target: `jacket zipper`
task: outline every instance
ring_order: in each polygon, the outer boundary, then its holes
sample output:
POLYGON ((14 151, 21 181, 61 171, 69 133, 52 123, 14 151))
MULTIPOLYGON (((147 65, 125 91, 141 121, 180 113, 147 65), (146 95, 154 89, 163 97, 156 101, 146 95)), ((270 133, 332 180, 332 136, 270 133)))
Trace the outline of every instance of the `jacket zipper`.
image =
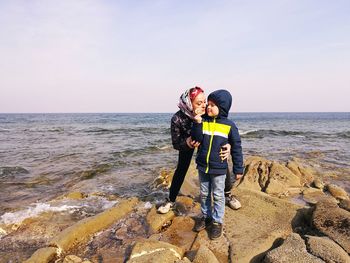
MULTIPOLYGON (((209 169, 209 159, 212 146, 212 143, 214 135, 214 130, 213 132, 212 130, 211 135, 209 146, 208 152, 206 158, 207 163, 207 167, 205 173, 208 173, 209 169)), ((216 123, 216 119, 215 117, 213 122, 214 124, 216 123)))

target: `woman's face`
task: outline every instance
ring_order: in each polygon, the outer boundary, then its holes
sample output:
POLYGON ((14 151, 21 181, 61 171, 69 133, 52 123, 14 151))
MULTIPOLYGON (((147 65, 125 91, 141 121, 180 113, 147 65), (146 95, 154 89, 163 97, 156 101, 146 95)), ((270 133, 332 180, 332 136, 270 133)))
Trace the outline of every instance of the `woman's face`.
POLYGON ((205 113, 206 105, 206 98, 203 92, 201 92, 196 96, 192 102, 193 112, 197 114, 203 114, 205 113))

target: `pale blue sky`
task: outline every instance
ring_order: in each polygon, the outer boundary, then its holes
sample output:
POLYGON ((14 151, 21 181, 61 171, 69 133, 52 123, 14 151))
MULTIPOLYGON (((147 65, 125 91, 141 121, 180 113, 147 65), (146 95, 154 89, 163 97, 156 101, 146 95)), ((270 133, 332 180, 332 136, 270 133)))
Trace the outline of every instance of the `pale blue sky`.
POLYGON ((173 112, 177 110, 178 97, 185 89, 197 85, 202 86, 208 93, 221 87, 231 91, 234 101, 232 111, 245 112, 278 111, 350 111, 350 0, 332 0, 203 1, 94 1, 87 0, 33 1, 0 0, 0 112, 173 112))

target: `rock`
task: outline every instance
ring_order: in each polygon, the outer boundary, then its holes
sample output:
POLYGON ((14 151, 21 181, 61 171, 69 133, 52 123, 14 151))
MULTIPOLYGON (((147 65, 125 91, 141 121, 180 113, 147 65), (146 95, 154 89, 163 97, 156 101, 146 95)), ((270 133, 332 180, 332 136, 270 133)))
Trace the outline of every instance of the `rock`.
POLYGON ((263 158, 254 156, 250 156, 252 157, 248 157, 245 161, 245 173, 239 185, 239 187, 245 188, 258 191, 262 191, 262 189, 265 189, 267 181, 268 181, 269 167, 271 163, 271 162, 263 158))
POLYGON ((314 211, 312 217, 312 222, 316 229, 320 231, 328 236, 336 242, 348 253, 350 253, 350 212, 343 209, 339 208, 337 204, 328 200, 324 200, 317 203, 314 211))
POLYGON ((229 242, 226 237, 225 235, 215 240, 210 240, 208 236, 208 234, 206 230, 202 230, 202 231, 198 233, 197 237, 191 249, 191 251, 196 251, 200 249, 200 247, 204 246, 208 248, 214 254, 218 261, 222 263, 226 263, 229 262, 229 242))
POLYGON ((341 200, 339 204, 340 207, 350 212, 350 200, 341 200))
POLYGON ((87 197, 87 195, 83 193, 79 192, 71 192, 69 193, 64 195, 60 198, 57 199, 59 199, 64 198, 76 200, 82 199, 87 197))
POLYGON ((193 229, 195 222, 191 217, 185 217, 179 216, 181 217, 175 217, 170 226, 166 231, 152 236, 151 239, 158 240, 172 244, 185 250, 186 251, 190 249, 196 237, 197 233, 194 232, 193 229))
POLYGON ((327 187, 327 189, 333 197, 334 197, 341 200, 349 200, 349 197, 346 191, 340 187, 334 184, 328 184, 327 187))
POLYGON ((146 219, 148 224, 150 228, 150 231, 154 233, 159 231, 166 223, 172 220, 175 216, 174 212, 173 211, 169 211, 169 212, 165 214, 161 214, 157 213, 157 211, 156 207, 153 207, 149 212, 147 215, 146 219))
POLYGON ((73 255, 69 255, 65 257, 63 263, 82 263, 82 259, 80 257, 73 255))
POLYGON ((204 245, 201 245, 199 248, 194 260, 193 259, 193 263, 220 263, 211 250, 204 245))
POLYGON ((327 237, 306 236, 307 238, 307 247, 309 252, 318 257, 324 260, 325 262, 330 263, 336 262, 339 263, 348 263, 350 262, 350 258, 348 254, 337 244, 333 241, 327 237))
POLYGON ((300 178, 289 170, 288 168, 283 165, 282 165, 277 162, 272 162, 271 167, 270 165, 269 181, 266 187, 266 193, 275 194, 281 193, 285 192, 287 187, 299 187, 301 186, 300 182, 300 178), (277 189, 281 188, 281 190, 277 189))
POLYGON ((57 253, 57 249, 53 247, 44 247, 46 248, 41 248, 36 251, 30 258, 23 262, 26 263, 47 263, 53 261, 55 258, 57 253))
POLYGON ((133 248, 131 254, 129 258, 128 263, 140 263, 144 262, 161 263, 173 263, 177 261, 177 260, 181 260, 184 254, 184 250, 171 244, 159 241, 149 240, 143 241, 138 241, 133 248))
POLYGON ((315 178, 314 182, 313 180, 313 185, 317 188, 323 190, 325 185, 323 181, 319 178, 315 178))
POLYGON ((239 210, 235 211, 230 209, 226 209, 224 223, 225 233, 230 243, 230 254, 231 262, 239 263, 256 262, 260 262, 267 251, 274 245, 275 241, 292 233, 294 226, 301 224, 304 220, 303 206, 290 203, 286 200, 270 196, 262 192, 253 191, 237 187, 233 189, 233 192, 241 202, 242 206, 239 210))
POLYGON ((291 235, 287 237, 281 246, 268 252, 264 260, 264 263, 289 263, 293 262, 304 263, 320 263, 324 262, 324 261, 308 253, 306 249, 306 246, 303 239, 296 233, 292 233, 291 235))
POLYGON ((191 261, 186 257, 182 258, 184 259, 178 260, 174 263, 191 263, 191 261))
POLYGON ((303 199, 307 202, 312 204, 316 204, 318 201, 322 200, 327 197, 323 192, 322 190, 314 188, 307 188, 302 191, 303 196, 303 199))
POLYGON ((136 197, 131 199, 122 201, 114 207, 94 216, 84 219, 78 222, 72 226, 67 228, 63 231, 50 242, 51 246, 55 246, 63 251, 67 251, 77 245, 85 242, 89 239, 91 235, 100 231, 106 228, 133 210, 138 201, 136 197))

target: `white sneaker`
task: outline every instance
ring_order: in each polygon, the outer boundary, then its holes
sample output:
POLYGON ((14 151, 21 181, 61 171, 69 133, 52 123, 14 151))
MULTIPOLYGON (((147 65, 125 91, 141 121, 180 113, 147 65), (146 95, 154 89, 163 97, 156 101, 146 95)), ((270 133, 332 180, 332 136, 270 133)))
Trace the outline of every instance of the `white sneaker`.
POLYGON ((167 201, 167 202, 160 206, 157 211, 162 214, 166 214, 167 213, 173 208, 174 204, 174 202, 167 201))
POLYGON ((231 195, 225 196, 225 201, 226 205, 228 205, 231 209, 238 210, 240 207, 241 209, 241 204, 234 196, 230 194, 231 195))

